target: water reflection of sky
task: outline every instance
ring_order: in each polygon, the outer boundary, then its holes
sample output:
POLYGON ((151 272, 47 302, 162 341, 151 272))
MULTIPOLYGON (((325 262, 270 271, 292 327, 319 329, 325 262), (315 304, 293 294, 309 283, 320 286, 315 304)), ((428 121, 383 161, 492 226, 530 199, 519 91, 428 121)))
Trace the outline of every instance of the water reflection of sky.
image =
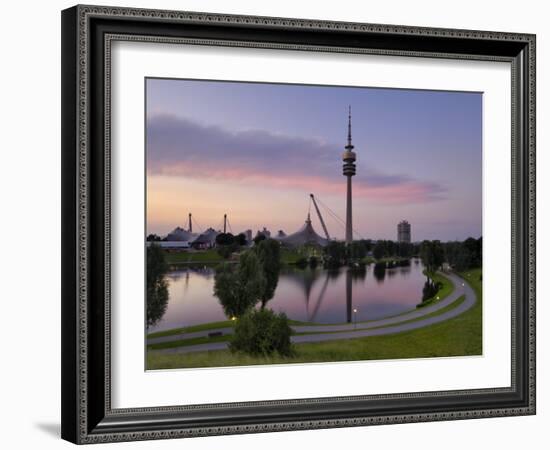
MULTIPOLYGON (((335 271, 329 271, 322 269, 286 269, 281 272, 274 298, 267 303, 272 310, 284 312, 292 319, 322 323, 341 323, 352 320, 362 321, 376 319, 403 312, 413 308, 421 300, 422 290, 425 279, 422 265, 413 263, 409 266, 386 269, 383 275, 375 272, 372 265, 363 270, 342 268, 335 271), (351 313, 356 308, 357 313, 351 313)), ((214 269, 209 267, 195 268, 186 267, 172 270, 167 274, 169 289, 169 301, 165 315, 150 331, 156 331, 179 327, 183 327, 226 319, 218 299, 213 295, 214 277, 214 269)))

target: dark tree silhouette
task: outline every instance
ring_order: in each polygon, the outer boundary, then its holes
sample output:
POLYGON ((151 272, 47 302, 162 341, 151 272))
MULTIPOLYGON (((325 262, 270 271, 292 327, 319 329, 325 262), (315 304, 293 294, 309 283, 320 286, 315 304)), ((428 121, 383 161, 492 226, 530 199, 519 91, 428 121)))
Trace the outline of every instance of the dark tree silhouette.
POLYGON ((164 258, 164 252, 158 244, 152 242, 147 249, 147 269, 146 271, 147 285, 146 289, 147 293, 147 327, 154 325, 162 318, 166 310, 169 296, 165 276, 167 269, 167 265, 164 258))
POLYGON ((268 301, 273 298, 278 282, 281 264, 280 261, 280 243, 273 239, 266 239, 259 242, 254 248, 254 250, 258 256, 265 280, 264 290, 261 295, 262 309, 268 301))
POLYGON ((420 252, 420 256, 424 265, 428 272, 434 272, 438 270, 441 266, 445 260, 443 246, 439 240, 430 241, 426 240, 422 242, 420 252))
POLYGON ((241 317, 245 312, 251 308, 261 299, 265 289, 266 280, 260 268, 260 262, 255 252, 249 251, 241 253, 237 267, 233 264, 225 263, 216 269, 214 288, 214 294, 220 301, 227 317, 241 317))

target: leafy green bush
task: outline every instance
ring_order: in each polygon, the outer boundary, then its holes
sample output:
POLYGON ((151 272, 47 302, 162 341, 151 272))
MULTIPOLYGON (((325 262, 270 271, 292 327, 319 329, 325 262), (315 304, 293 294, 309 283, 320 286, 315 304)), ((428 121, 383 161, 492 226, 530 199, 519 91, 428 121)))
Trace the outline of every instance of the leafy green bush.
POLYGON ((422 301, 425 301, 430 299, 434 297, 438 292, 442 286, 443 285, 439 282, 435 282, 430 279, 428 279, 425 283, 424 287, 423 288, 423 292, 422 301))
POLYGON ((267 356, 276 353, 282 356, 291 356, 293 352, 291 341, 292 330, 287 317, 283 312, 278 314, 269 309, 262 309, 258 310, 250 310, 237 321, 232 339, 229 346, 232 352, 240 351, 255 356, 267 356))

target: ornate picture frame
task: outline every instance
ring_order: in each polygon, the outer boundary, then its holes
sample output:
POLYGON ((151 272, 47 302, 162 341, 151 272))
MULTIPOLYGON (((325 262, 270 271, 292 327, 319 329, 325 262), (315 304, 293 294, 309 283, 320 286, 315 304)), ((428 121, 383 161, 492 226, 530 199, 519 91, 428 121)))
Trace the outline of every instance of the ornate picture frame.
POLYGON ((62 11, 62 438, 78 444, 338 427, 535 414, 535 35, 525 34, 322 21, 91 6, 79 6, 62 11), (429 392, 289 399, 281 400, 117 409, 112 407, 111 308, 111 165, 110 101, 111 97, 111 44, 116 41, 135 41, 168 44, 184 43, 193 45, 306 51, 507 62, 511 64, 512 208, 511 212, 512 234, 511 385, 505 387, 429 392))

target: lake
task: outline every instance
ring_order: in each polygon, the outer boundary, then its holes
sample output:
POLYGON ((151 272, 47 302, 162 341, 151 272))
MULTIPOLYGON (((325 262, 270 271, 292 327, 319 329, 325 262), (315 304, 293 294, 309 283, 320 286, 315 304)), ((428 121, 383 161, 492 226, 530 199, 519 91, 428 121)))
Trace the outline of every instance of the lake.
MULTIPOLYGON (((290 319, 301 321, 329 324, 371 320, 398 314, 415 308, 422 298, 422 290, 426 277, 422 274, 423 266, 419 260, 413 259, 409 266, 378 270, 372 264, 362 269, 344 267, 334 270, 329 270, 322 268, 305 268, 285 267, 281 271, 274 297, 266 305, 277 312, 285 312, 290 319)), ((219 301, 213 294, 215 269, 211 266, 180 266, 169 271, 166 276, 168 283, 169 299, 165 314, 155 325, 149 328, 149 332, 160 331, 173 328, 184 327, 226 319, 219 301)))

